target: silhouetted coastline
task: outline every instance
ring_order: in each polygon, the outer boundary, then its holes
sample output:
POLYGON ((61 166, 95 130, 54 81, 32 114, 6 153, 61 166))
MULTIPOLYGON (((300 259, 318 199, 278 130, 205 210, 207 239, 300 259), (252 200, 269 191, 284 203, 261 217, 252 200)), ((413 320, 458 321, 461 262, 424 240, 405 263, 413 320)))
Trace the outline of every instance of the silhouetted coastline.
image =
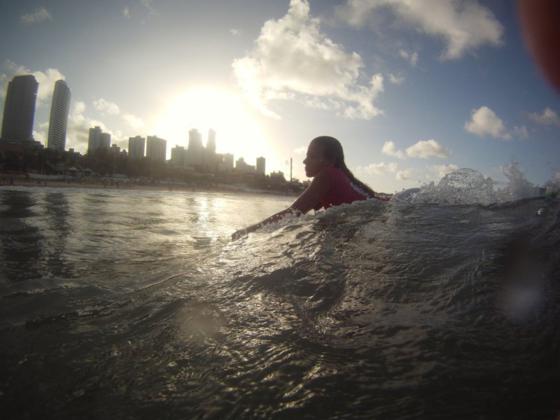
POLYGON ((98 178, 55 180, 46 178, 33 178, 23 175, 0 174, 0 188, 6 187, 43 188, 70 188, 91 189, 136 190, 169 191, 210 192, 240 193, 276 195, 296 196, 301 192, 302 182, 297 182, 288 183, 284 188, 269 189, 253 187, 246 185, 215 183, 194 183, 154 180, 139 180, 98 178))

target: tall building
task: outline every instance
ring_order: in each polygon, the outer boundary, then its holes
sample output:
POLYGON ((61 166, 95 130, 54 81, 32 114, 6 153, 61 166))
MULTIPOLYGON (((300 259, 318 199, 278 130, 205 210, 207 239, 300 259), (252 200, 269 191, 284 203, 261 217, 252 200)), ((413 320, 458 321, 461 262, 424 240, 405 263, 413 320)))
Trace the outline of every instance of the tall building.
POLYGON ((58 80, 55 84, 51 107, 50 116, 48 136, 48 148, 60 151, 64 151, 65 149, 67 125, 71 95, 70 90, 64 80, 58 80))
POLYGON ((236 162, 235 170, 240 173, 255 173, 255 166, 247 164, 241 156, 236 162))
POLYGON ((171 162, 175 165, 181 167, 185 166, 186 151, 184 147, 180 146, 175 146, 171 151, 171 162))
POLYGON ((205 150, 202 144, 202 137, 200 133, 197 129, 190 129, 189 132, 189 141, 187 153, 186 158, 186 164, 190 166, 204 166, 205 155, 204 154, 205 150))
POLYGON ((233 170, 234 168, 234 156, 231 154, 220 154, 216 156, 218 157, 217 170, 223 172, 229 172, 233 170))
POLYGON ((200 133, 197 129, 192 129, 190 130, 189 131, 189 141, 188 150, 191 151, 199 151, 203 149, 202 142, 202 137, 200 133))
POLYGON ((145 153, 145 140, 142 136, 129 137, 129 142, 128 151, 130 159, 139 160, 143 158, 145 153))
POLYGON ((104 133, 99 126, 89 129, 88 148, 88 153, 91 153, 99 149, 104 149, 109 150, 111 142, 111 137, 109 133, 104 133))
POLYGON ((264 175, 265 173, 266 161, 264 157, 258 157, 256 160, 256 173, 264 175))
POLYGON ((227 170, 233 170, 234 168, 234 155, 232 154, 224 154, 223 156, 223 160, 224 168, 227 170))
POLYGON ((151 160, 165 162, 166 158, 166 140, 161 139, 156 136, 148 136, 147 139, 146 157, 151 160))
POLYGON ((216 132, 212 129, 210 129, 208 133, 208 138, 206 146, 206 150, 211 154, 215 154, 216 148, 216 132))
POLYGON ((108 133, 102 132, 100 138, 99 148, 108 150, 110 148, 111 144, 111 135, 108 133))
POLYGON ((24 75, 20 76, 15 76, 8 85, 4 108, 2 130, 2 139, 8 141, 18 141, 20 142, 33 140, 33 125, 38 87, 38 83, 33 75, 24 75))

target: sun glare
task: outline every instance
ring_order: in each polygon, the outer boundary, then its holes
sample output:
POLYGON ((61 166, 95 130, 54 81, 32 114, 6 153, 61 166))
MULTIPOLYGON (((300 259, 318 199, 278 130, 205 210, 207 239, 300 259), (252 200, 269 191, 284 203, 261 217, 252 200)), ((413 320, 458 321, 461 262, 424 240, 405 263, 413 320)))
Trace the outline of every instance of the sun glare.
POLYGON ((188 147, 188 131, 194 127, 202 133, 204 144, 207 140, 208 129, 213 129, 216 133, 217 153, 233 153, 236 159, 243 157, 247 163, 254 164, 256 157, 261 156, 270 157, 271 148, 266 139, 262 129, 240 95, 228 90, 209 87, 194 87, 188 89, 179 95, 169 100, 167 107, 157 119, 154 128, 154 133, 168 141, 168 154, 175 145, 188 147))

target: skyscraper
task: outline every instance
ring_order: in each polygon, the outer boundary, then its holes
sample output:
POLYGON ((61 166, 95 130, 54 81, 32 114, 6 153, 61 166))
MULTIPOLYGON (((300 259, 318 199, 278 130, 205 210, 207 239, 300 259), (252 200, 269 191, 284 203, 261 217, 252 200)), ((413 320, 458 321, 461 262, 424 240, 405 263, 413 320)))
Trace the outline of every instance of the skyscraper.
POLYGON ((2 134, 2 139, 6 141, 18 141, 20 142, 33 140, 33 125, 38 87, 38 83, 33 75, 24 75, 20 76, 15 76, 8 85, 3 115, 2 134))
POLYGON ((156 136, 147 136, 147 144, 146 157, 151 160, 165 162, 166 158, 166 140, 161 139, 156 136))
POLYGON ((202 142, 202 137, 200 133, 197 129, 193 129, 189 130, 189 141, 188 150, 192 152, 198 152, 202 150, 203 149, 202 142))
POLYGON ((91 153, 99 149, 104 149, 109 150, 111 141, 111 137, 109 133, 104 133, 99 126, 89 129, 88 148, 88 153, 91 153))
POLYGON ((130 159, 138 160, 143 158, 145 153, 145 139, 140 136, 130 137, 128 149, 130 159))
POLYGON ((102 132, 100 138, 99 148, 109 150, 111 145, 111 135, 108 133, 102 132))
POLYGON ((175 146, 175 147, 171 149, 171 162, 175 165, 179 167, 183 167, 185 164, 186 151, 184 147, 180 146, 175 146))
POLYGON ((188 166, 199 167, 204 165, 205 161, 205 151, 202 145, 202 137, 200 133, 197 129, 190 129, 189 132, 189 141, 188 148, 186 156, 186 162, 185 162, 188 166))
POLYGON ((215 154, 216 146, 216 132, 212 129, 210 129, 208 133, 208 138, 206 146, 206 149, 209 154, 215 154))
POLYGON ((102 132, 101 128, 98 126, 89 129, 88 144, 88 153, 90 153, 94 151, 99 148, 100 140, 99 140, 102 132))
POLYGON ((256 173, 264 175, 265 173, 266 161, 264 157, 258 157, 256 160, 256 173))
POLYGON ((60 151, 64 151, 65 149, 67 125, 70 101, 70 90, 64 80, 58 80, 55 85, 52 101, 50 116, 48 136, 48 148, 60 151))

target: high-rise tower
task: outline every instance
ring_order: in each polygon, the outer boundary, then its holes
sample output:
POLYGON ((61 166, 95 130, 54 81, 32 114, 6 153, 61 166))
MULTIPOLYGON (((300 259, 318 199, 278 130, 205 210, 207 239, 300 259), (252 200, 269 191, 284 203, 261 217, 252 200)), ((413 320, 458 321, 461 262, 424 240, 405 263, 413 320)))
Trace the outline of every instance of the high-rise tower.
POLYGON ((38 83, 33 75, 23 75, 14 77, 8 86, 4 108, 2 130, 2 139, 6 141, 18 141, 20 142, 33 140, 33 125, 38 87, 38 83))
POLYGON ((60 151, 64 151, 65 149, 67 125, 70 101, 70 90, 64 80, 58 80, 55 85, 52 101, 50 116, 48 136, 48 148, 60 151))
POLYGON ((189 139, 188 150, 192 152, 199 152, 203 149, 202 142, 202 137, 200 133, 197 129, 192 129, 190 130, 189 131, 189 139))
POLYGON ((98 126, 89 129, 88 148, 88 154, 100 149, 109 150, 111 145, 111 135, 102 131, 102 129, 98 126))
POLYGON ((256 160, 256 172, 259 174, 265 175, 266 161, 264 157, 258 157, 256 160))
POLYGON ((128 151, 130 159, 137 160, 144 158, 145 152, 145 140, 142 136, 129 137, 129 144, 128 151))
POLYGON ((161 139, 156 136, 147 136, 146 145, 146 156, 149 160, 156 161, 165 162, 166 158, 166 140, 161 139))
POLYGON ((208 138, 206 146, 206 150, 212 155, 215 154, 216 146, 216 132, 212 129, 210 129, 208 133, 208 138))

